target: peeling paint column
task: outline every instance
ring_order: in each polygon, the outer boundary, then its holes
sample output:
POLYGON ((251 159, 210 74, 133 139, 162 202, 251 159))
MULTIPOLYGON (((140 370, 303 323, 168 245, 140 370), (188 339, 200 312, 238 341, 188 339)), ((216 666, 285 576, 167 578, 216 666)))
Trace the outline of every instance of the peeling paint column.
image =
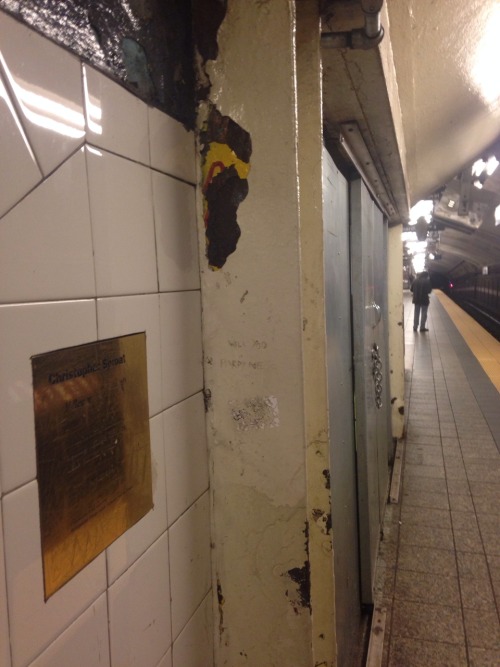
POLYGON ((322 172, 323 126, 322 107, 320 37, 320 20, 317 3, 306 0, 297 0, 297 63, 299 210, 300 228, 302 315, 303 324, 304 412, 305 420, 307 487, 307 508, 309 531, 309 554, 311 577, 312 634, 313 664, 328 667, 336 664, 335 612, 334 605, 334 573, 331 512, 330 481, 325 304, 324 250, 322 172))
MULTIPOLYGON (((396 225, 388 228, 388 322, 389 358, 392 437, 398 439, 402 438, 404 431, 404 334, 403 311, 403 278, 402 274, 403 260, 403 250, 401 238, 401 225, 396 225)), ((393 53, 391 37, 393 33, 390 29, 390 22, 386 2, 382 9, 382 23, 386 28, 386 35, 379 48, 389 102, 392 112, 392 122, 399 149, 398 159, 404 184, 405 197, 408 197, 406 184, 408 183, 407 168, 408 164, 403 127, 403 118, 393 53)), ((406 198, 406 205, 410 204, 406 198)))
MULTIPOLYGON (((201 104, 199 124, 203 187, 200 192, 200 234, 204 242, 201 257, 205 379, 211 470, 214 587, 217 591, 215 656, 217 667, 292 665, 296 667, 313 667, 311 589, 311 575, 309 555, 308 446, 305 435, 301 292, 295 40, 295 3, 290 1, 228 0, 226 15, 217 33, 218 51, 206 64, 208 99, 201 104), (214 242, 223 253, 214 252, 214 242)), ((317 439, 327 440, 322 428, 316 425, 317 439)))
POLYGON ((401 237, 401 225, 389 227, 388 234, 388 290, 389 354, 390 384, 392 428, 392 437, 402 439, 404 432, 404 325, 403 300, 403 249, 401 237))

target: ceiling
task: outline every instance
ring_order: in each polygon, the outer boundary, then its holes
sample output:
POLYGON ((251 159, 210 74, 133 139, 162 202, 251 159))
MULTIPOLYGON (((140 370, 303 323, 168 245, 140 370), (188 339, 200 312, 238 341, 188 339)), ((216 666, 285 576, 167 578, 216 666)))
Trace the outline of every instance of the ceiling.
MULTIPOLYGON (((322 48, 323 70, 325 141, 342 169, 350 170, 346 154, 357 156, 357 162, 372 184, 372 192, 386 210, 391 225, 409 220, 409 208, 422 199, 434 199, 435 222, 441 230, 430 235, 438 238, 438 259, 429 261, 429 269, 452 276, 500 263, 500 226, 495 226, 494 211, 500 202, 500 166, 491 177, 482 178, 482 190, 474 186, 470 168, 477 158, 496 154, 500 161, 500 78, 497 73, 500 56, 500 2, 493 0, 385 0, 381 15, 385 35, 379 46, 369 50, 322 48)), ((363 27, 364 19, 359 0, 329 0, 323 3, 323 32, 341 32, 363 27)))

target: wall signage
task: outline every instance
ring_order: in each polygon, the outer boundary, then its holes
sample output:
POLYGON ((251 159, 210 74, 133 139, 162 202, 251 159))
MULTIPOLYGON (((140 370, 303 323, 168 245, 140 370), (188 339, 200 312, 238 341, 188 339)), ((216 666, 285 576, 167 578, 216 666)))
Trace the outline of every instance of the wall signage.
POLYGON ((139 333, 45 353, 32 357, 36 446, 45 600, 53 594, 152 508, 152 489, 145 333, 139 333))

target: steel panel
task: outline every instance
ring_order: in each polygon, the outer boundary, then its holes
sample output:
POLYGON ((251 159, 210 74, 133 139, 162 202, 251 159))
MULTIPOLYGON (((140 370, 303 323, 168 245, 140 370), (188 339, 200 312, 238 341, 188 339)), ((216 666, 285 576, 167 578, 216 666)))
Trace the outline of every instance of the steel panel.
POLYGON ((384 222, 383 217, 362 181, 351 182, 351 283, 353 310, 353 331, 356 423, 355 427, 357 456, 361 580, 362 602, 369 604, 373 603, 373 588, 375 567, 382 520, 387 497, 388 477, 388 427, 390 416, 390 404, 388 400, 387 351, 385 324, 387 313, 387 282, 384 222), (374 379, 374 353, 376 349, 380 360, 381 382, 377 385, 374 379))
POLYGON ((354 656, 360 644, 361 611, 359 579, 359 557, 356 479, 356 462, 354 434, 350 290, 348 185, 325 150, 324 155, 323 190, 323 203, 325 262, 325 297, 327 340, 328 386, 330 437, 332 524, 334 551, 337 644, 339 665, 355 664, 354 656))

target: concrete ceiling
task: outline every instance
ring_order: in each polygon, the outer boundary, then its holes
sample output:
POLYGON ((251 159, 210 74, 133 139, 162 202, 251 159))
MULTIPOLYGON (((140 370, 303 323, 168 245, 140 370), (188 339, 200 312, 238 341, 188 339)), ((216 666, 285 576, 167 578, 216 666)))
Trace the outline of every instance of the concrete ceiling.
MULTIPOLYGON (((425 198, 434 198, 438 219, 446 225, 439 235, 441 259, 433 261, 429 268, 447 274, 500 263, 500 227, 494 224, 493 210, 500 202, 500 169, 487 179, 481 191, 470 183, 470 168, 476 158, 495 153, 500 161, 500 79, 497 72, 500 59, 500 3, 495 0, 385 0, 382 15, 385 36, 380 45, 370 51, 323 48, 325 141, 336 159, 342 164, 347 127, 362 140, 368 158, 358 156, 358 162, 370 172, 374 167, 378 176, 372 190, 386 210, 391 224, 408 220, 408 207, 425 198), (459 201, 453 212, 448 204, 455 194, 459 201)), ((359 0, 330 0, 323 3, 324 17, 323 32, 337 32, 363 27, 363 17, 359 0)))

